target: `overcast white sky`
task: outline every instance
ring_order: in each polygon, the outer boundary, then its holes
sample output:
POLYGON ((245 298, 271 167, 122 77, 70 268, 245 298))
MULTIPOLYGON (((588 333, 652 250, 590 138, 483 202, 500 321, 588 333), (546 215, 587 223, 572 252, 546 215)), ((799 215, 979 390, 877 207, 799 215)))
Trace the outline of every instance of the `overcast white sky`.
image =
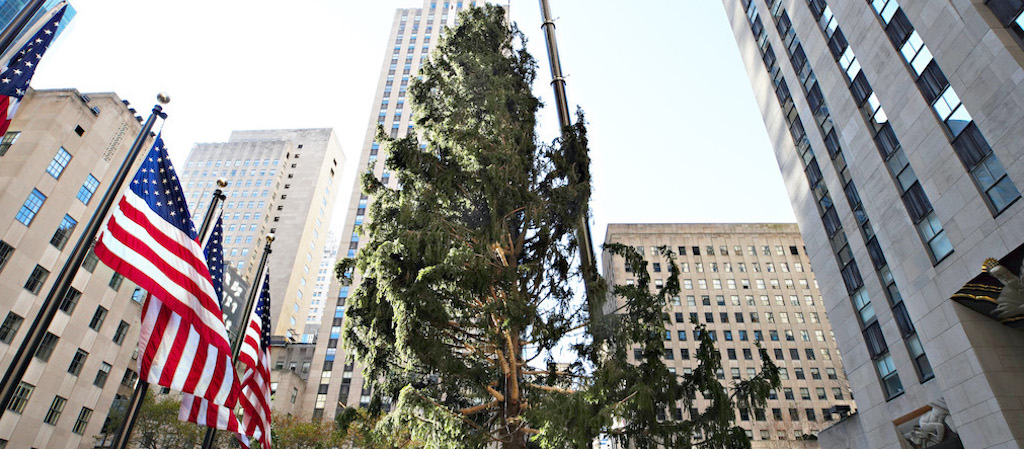
MULTIPOLYGON (((551 0, 571 108, 580 105, 587 111, 594 174, 593 227, 595 242, 602 243, 607 222, 791 222, 795 219, 720 0, 663 0, 625 3, 606 0, 551 0)), ((79 14, 46 54, 31 85, 36 88, 77 88, 83 92, 114 91, 144 114, 148 112, 158 91, 171 94, 164 138, 179 164, 195 142, 225 141, 232 129, 334 127, 350 162, 345 175, 351 180, 369 121, 377 110, 372 103, 381 64, 390 47, 387 38, 394 8, 422 6, 420 0, 174 0, 71 0, 79 14)), ((531 39, 528 47, 541 64, 536 91, 548 105, 543 112, 542 138, 549 141, 558 132, 537 0, 511 0, 511 16, 531 39)))

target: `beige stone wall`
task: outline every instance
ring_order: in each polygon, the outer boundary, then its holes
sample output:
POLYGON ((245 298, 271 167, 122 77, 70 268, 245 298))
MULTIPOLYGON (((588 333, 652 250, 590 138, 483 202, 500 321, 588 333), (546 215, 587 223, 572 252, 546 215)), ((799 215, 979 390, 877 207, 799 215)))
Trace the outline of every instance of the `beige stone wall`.
MULTIPOLYGON (((111 93, 94 93, 84 97, 74 89, 30 91, 24 99, 8 131, 22 134, 0 159, 0 239, 14 247, 13 255, 0 272, 0 321, 13 312, 25 319, 11 343, 0 343, 0 366, 7 366, 41 304, 128 151, 141 126, 119 97, 111 93), (29 226, 14 219, 32 189, 39 190, 48 197, 29 226), (63 250, 51 245, 51 238, 66 214, 77 220, 78 225, 63 250), (51 272, 43 288, 36 295, 22 287, 37 264, 51 272), (45 171, 61 146, 73 156, 58 179, 45 171), (90 172, 100 181, 99 187, 87 205, 75 198, 90 172)), ((49 331, 60 338, 48 360, 34 359, 23 381, 36 386, 22 413, 6 412, 0 422, 0 439, 8 441, 8 447, 93 447, 93 436, 99 435, 115 394, 126 394, 134 384, 120 385, 127 370, 137 368, 133 355, 138 337, 141 305, 132 299, 135 286, 126 280, 116 289, 111 286, 112 271, 100 262, 92 271, 80 270, 71 285, 83 294, 70 312, 58 311, 49 331), (68 399, 54 425, 43 421, 56 395, 68 399), (78 375, 69 374, 69 367, 78 349, 89 353, 78 375), (91 418, 79 434, 72 431, 83 408, 92 410, 91 418), (106 308, 107 314, 98 330, 89 327, 98 307, 106 308), (94 385, 103 362, 112 366, 103 386, 94 385), (129 326, 121 344, 114 343, 114 336, 122 321, 129 326)))
POLYGON ((233 131, 228 142, 196 144, 189 155, 182 178, 189 201, 197 204, 193 215, 202 216, 209 206, 216 179, 224 178, 230 182, 225 189, 225 238, 232 237, 232 243, 225 242, 225 261, 235 266, 242 262, 241 272, 252 282, 263 252, 266 234, 273 231, 276 237, 268 263, 271 279, 271 310, 273 334, 299 339, 303 331, 311 300, 339 188, 335 185, 344 169, 345 157, 332 129, 292 129, 233 131))
MULTIPOLYGON (((869 2, 850 0, 827 1, 864 70, 955 251, 939 263, 931 261, 910 219, 821 33, 804 0, 782 0, 805 50, 840 136, 850 170, 936 377, 919 381, 878 282, 870 273, 870 260, 849 206, 839 199, 835 203, 871 297, 905 391, 888 401, 883 393, 814 204, 740 2, 724 0, 726 14, 733 29, 818 277, 860 411, 858 419, 842 426, 856 426, 858 431, 835 430, 854 436, 871 448, 899 448, 903 443, 893 423, 934 401, 944 398, 951 410, 950 426, 959 432, 965 447, 1021 447, 1024 443, 1024 390, 1018 381, 1024 373, 1024 333, 1008 328, 950 301, 949 297, 978 273, 986 257, 1001 257, 1024 242, 1024 205, 1019 201, 994 217, 951 147, 942 126, 914 84, 913 74, 889 41, 869 2)), ((981 1, 944 1, 904 0, 899 2, 1019 190, 1024 186, 1024 129, 1020 112, 1024 99, 1022 49, 981 1)), ((769 16, 766 2, 757 0, 771 43, 805 125, 825 181, 833 195, 841 195, 842 188, 818 133, 810 128, 811 112, 769 16)), ((835 447, 857 447, 838 442, 835 447)))
MULTIPOLYGON (((838 417, 822 412, 834 405, 848 405, 855 408, 843 370, 841 358, 797 227, 793 224, 609 224, 605 240, 642 248, 654 289, 659 280, 667 279, 668 263, 653 254, 658 246, 667 246, 679 255, 682 289, 679 301, 671 300, 668 309, 666 349, 673 350, 673 359, 664 362, 680 374, 695 366, 696 343, 690 319, 692 313, 716 335, 716 347, 722 354, 725 384, 733 381, 736 368, 741 378, 749 378, 748 368, 759 372, 761 361, 754 345, 755 331, 763 334, 762 344, 779 367, 785 371, 782 388, 765 409, 765 420, 758 420, 753 410, 746 421, 737 413, 737 424, 749 430, 758 446, 797 443, 797 438, 816 433, 838 417), (680 357, 680 349, 687 349, 692 356, 687 360, 680 357), (814 419, 809 420, 805 409, 813 409, 814 419), (751 359, 745 360, 743 349, 750 349, 751 359), (794 420, 789 409, 797 409, 798 416, 794 420), (816 368, 820 378, 815 380, 811 370, 816 368), (818 399, 819 388, 823 389, 825 399, 818 399), (776 359, 776 349, 781 350, 783 359, 776 359), (685 332, 686 340, 679 339, 679 331, 685 332), (834 370, 834 379, 829 378, 828 369, 834 370), (786 391, 792 391, 792 399, 786 399, 786 391), (730 350, 735 351, 735 360, 731 360, 730 350), (815 355, 813 360, 808 359, 808 351, 815 355), (801 397, 805 388, 809 399, 801 397), (792 358, 793 349, 800 358, 792 358), (782 416, 776 420, 775 409, 782 416), (740 339, 745 332, 747 341, 740 339)), ((633 281, 635 273, 626 271, 624 260, 604 252, 603 273, 610 283, 625 284, 633 281)), ((704 400, 697 399, 698 412, 708 405, 704 400)), ((621 299, 607 307, 621 307, 621 299)))

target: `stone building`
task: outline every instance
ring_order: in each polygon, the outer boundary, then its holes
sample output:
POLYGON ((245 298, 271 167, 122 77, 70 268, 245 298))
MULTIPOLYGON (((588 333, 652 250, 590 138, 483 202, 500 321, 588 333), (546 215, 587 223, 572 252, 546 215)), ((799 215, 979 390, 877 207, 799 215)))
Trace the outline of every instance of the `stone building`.
POLYGON ((823 448, 876 448, 923 447, 1016 448, 1024 446, 1024 389, 1019 381, 1024 373, 1024 333, 1019 329, 1024 311, 1000 313, 1020 292, 1019 275, 1024 233, 1024 210, 1019 193, 1024 177, 1024 46, 1020 2, 1005 0, 723 0, 732 27, 819 281, 860 412, 820 433, 823 448))
MULTIPOLYGON (((723 370, 717 374, 724 384, 749 378, 759 372, 762 363, 755 342, 760 342, 780 369, 781 389, 773 392, 764 410, 738 410, 736 423, 745 429, 756 448, 789 447, 818 447, 808 440, 839 417, 837 411, 855 409, 840 355, 809 260, 796 224, 609 224, 605 242, 631 245, 647 259, 653 288, 661 288, 668 277, 668 262, 657 255, 658 247, 667 246, 679 255, 681 294, 671 299, 667 312, 664 361, 671 371, 681 375, 692 370, 696 363, 697 340, 692 319, 704 324, 722 355, 723 370)), ((603 273, 610 284, 629 284, 635 276, 622 257, 613 257, 606 252, 603 257, 603 273)), ((704 411, 707 401, 698 397, 693 410, 667 410, 665 419, 682 419, 704 411)), ((605 306, 610 310, 623 306, 619 299, 605 306)))
MULTIPOLYGON (((360 171, 369 170, 384 183, 393 187, 397 184, 382 163, 386 156, 380 153, 379 145, 374 139, 379 125, 393 137, 403 137, 414 132, 411 108, 406 105, 408 85, 440 38, 444 29, 457 23, 457 13, 477 3, 473 1, 454 1, 424 0, 422 8, 402 8, 395 11, 379 77, 372 110, 358 165, 360 171)), ((344 315, 345 299, 358 285, 360 278, 354 273, 353 285, 342 286, 333 278, 322 306, 322 318, 316 340, 316 353, 310 378, 317 383, 306 390, 305 407, 312 412, 313 417, 330 419, 342 408, 338 405, 367 405, 370 400, 370 385, 363 378, 352 357, 347 357, 339 347, 340 330, 344 315)), ((363 223, 371 198, 363 194, 357 177, 348 208, 339 246, 338 257, 354 257, 359 247, 360 234, 356 230, 356 226, 363 223)))
MULTIPOLYGON (((40 306, 125 157, 142 125, 134 110, 112 92, 83 94, 73 89, 31 90, 24 98, 9 130, 0 142, 0 299, 0 368, 6 369, 40 306)), ((0 448, 57 447, 93 447, 96 436, 104 433, 105 421, 113 403, 126 399, 137 381, 135 354, 143 292, 101 263, 91 252, 73 280, 71 293, 64 299, 16 394, 0 421, 0 448)))
POLYGON ((229 184, 223 190, 227 197, 223 202, 225 263, 232 266, 253 285, 262 285, 253 281, 264 247, 266 234, 275 233, 275 239, 268 262, 270 276, 272 333, 298 340, 303 332, 330 225, 338 190, 334 184, 340 177, 346 159, 332 129, 292 129, 273 130, 234 131, 226 143, 195 143, 180 174, 193 216, 203 216, 211 203, 217 180, 223 178, 229 184))

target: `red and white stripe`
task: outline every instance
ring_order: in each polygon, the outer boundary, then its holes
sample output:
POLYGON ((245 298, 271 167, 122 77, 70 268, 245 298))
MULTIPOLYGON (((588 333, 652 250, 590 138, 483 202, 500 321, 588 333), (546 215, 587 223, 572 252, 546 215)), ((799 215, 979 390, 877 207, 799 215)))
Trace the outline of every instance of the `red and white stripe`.
MULTIPOLYGON (((269 348, 261 346, 262 318, 254 308, 249 322, 239 356, 239 360, 245 368, 241 381, 242 388, 239 403, 242 410, 242 433, 260 442, 262 449, 270 449, 271 403, 269 348)), ((243 437, 239 439, 246 447, 250 447, 243 437)))
POLYGON ((99 259, 150 293, 143 312, 139 349, 139 375, 150 383, 174 389, 210 400, 213 404, 233 407, 237 397, 237 375, 232 366, 230 346, 220 309, 200 244, 151 210, 146 201, 129 189, 119 202, 96 244, 95 252, 99 259))
POLYGON ((8 130, 13 117, 20 103, 20 99, 13 97, 4 95, 0 95, 0 137, 8 130))

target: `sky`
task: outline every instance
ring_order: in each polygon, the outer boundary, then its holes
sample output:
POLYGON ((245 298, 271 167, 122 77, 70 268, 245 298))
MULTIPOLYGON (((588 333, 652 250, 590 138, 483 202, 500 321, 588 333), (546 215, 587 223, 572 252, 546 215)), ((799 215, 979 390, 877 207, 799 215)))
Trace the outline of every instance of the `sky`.
MULTIPOLYGON (((76 88, 83 92, 115 92, 145 115, 161 91, 170 95, 163 135, 173 158, 182 164, 194 143, 225 141, 235 129, 334 128, 349 161, 341 186, 352 186, 367 127, 377 112, 373 99, 382 62, 390 51, 389 30, 395 8, 422 7, 421 0, 174 0, 71 0, 79 14, 45 54, 32 83, 33 88, 76 88)), ((581 107, 586 111, 594 185, 591 223, 596 244, 603 242, 607 223, 762 222, 793 222, 795 218, 733 36, 719 0, 656 0, 626 3, 607 0, 550 0, 571 110, 581 107)), ((541 115, 540 140, 551 141, 559 132, 537 0, 500 0, 510 7, 511 17, 528 36, 528 48, 540 64, 534 91, 547 104, 541 115)), ((340 191, 338 210, 344 214, 349 194, 340 191)))

